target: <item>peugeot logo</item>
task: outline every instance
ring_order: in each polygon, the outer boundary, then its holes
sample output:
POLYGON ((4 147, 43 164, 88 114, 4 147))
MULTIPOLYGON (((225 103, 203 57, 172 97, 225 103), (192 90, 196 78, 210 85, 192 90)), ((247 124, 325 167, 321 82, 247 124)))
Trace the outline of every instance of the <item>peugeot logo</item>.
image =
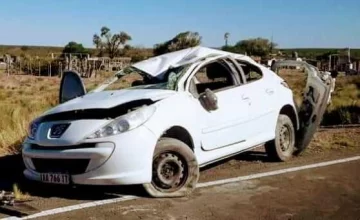
POLYGON ((50 138, 57 138, 61 137, 61 136, 67 129, 70 125, 71 124, 56 124, 52 126, 50 130, 50 138))

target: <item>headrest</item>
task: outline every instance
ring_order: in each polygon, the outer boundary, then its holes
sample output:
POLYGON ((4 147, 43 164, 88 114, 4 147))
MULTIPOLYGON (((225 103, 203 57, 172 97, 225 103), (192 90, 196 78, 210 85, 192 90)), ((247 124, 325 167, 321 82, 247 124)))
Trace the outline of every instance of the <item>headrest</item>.
POLYGON ((224 66, 223 67, 220 63, 214 62, 216 63, 212 63, 207 66, 206 71, 207 77, 210 79, 214 79, 218 78, 229 77, 229 74, 225 72, 226 70, 224 66))

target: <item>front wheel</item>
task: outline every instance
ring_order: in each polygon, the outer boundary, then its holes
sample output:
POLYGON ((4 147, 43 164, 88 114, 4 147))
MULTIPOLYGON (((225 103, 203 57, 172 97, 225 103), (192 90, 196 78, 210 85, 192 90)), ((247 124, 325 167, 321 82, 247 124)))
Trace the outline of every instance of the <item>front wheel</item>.
POLYGON ((287 161, 292 158, 293 155, 295 150, 295 130, 292 122, 290 118, 286 115, 280 114, 278 118, 276 129, 276 134, 275 139, 265 144, 265 149, 269 157, 274 160, 279 161, 287 161))
POLYGON ((189 195, 194 190, 199 177, 199 167, 195 156, 191 149, 184 143, 176 139, 170 138, 161 138, 156 146, 153 158, 152 173, 152 182, 143 185, 148 194, 153 197, 180 197, 189 195))

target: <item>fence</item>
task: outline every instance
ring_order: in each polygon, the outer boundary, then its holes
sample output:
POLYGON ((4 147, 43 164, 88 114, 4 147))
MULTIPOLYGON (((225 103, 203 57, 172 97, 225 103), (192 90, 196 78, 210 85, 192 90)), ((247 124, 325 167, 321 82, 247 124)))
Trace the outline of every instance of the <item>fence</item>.
POLYGON ((66 54, 55 58, 53 55, 50 57, 12 57, 8 55, 3 56, 3 58, 0 57, 0 69, 3 69, 8 75, 17 74, 22 74, 44 76, 61 76, 65 70, 74 70, 80 73, 82 77, 95 77, 99 71, 117 71, 131 64, 131 58, 127 57, 118 57, 111 59, 108 57, 90 57, 89 55, 85 56, 79 56, 75 54, 66 54))

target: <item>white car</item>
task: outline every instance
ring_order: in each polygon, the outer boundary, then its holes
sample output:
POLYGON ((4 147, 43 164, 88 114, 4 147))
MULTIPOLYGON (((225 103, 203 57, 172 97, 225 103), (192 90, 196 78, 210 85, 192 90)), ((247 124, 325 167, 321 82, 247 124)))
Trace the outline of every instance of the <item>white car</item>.
POLYGON ((286 61, 275 63, 271 70, 253 61, 250 57, 199 46, 170 53, 148 59, 134 64, 122 70, 97 88, 87 93, 78 73, 70 71, 64 73, 61 83, 59 99, 60 104, 46 112, 30 124, 29 135, 24 142, 22 153, 26 169, 23 173, 28 179, 58 184, 115 185, 142 184, 152 197, 172 197, 188 195, 195 187, 199 177, 199 168, 258 146, 264 144, 269 155, 277 160, 284 161, 290 159, 295 152, 299 152, 307 146, 313 135, 325 109, 329 93, 329 80, 322 81, 316 68, 304 62, 286 61), (305 67, 309 72, 304 102, 298 113, 293 100, 293 94, 284 81, 274 71, 281 66, 298 65, 305 67), (123 84, 122 77, 133 73, 139 74, 143 78, 133 82, 131 88, 119 89, 123 84))

